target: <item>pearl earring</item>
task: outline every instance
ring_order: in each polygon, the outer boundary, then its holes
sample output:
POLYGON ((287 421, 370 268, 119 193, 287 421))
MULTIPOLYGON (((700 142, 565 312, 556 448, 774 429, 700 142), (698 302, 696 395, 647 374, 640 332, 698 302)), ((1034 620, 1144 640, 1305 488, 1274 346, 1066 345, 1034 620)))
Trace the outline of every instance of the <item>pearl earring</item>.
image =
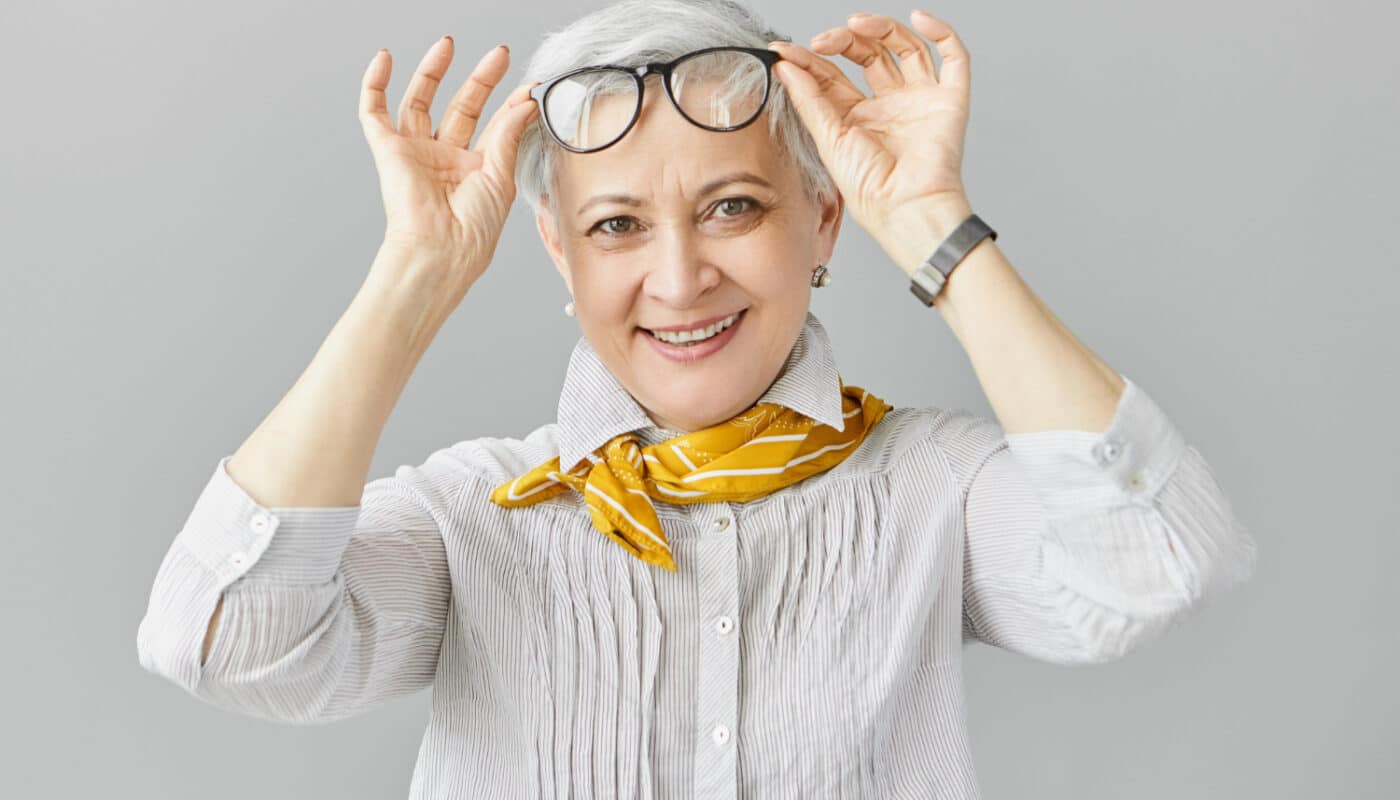
POLYGON ((575 306, 573 301, 571 299, 564 307, 564 313, 568 316, 572 317, 575 316, 575 306))
POLYGON ((819 264, 817 268, 812 274, 811 285, 818 288, 827 286, 831 280, 831 275, 828 269, 823 265, 819 264))

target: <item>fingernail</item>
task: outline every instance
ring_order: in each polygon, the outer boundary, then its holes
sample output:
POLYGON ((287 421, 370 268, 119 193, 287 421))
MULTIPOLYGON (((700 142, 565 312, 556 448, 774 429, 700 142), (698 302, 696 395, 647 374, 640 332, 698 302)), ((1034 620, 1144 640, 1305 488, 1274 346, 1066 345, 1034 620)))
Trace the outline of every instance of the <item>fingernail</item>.
POLYGON ((455 43, 453 39, 450 35, 444 35, 442 38, 446 40, 451 43, 455 43))
POLYGON ((872 16, 870 14, 863 12, 856 12, 848 15, 848 19, 851 18, 860 18, 872 16))

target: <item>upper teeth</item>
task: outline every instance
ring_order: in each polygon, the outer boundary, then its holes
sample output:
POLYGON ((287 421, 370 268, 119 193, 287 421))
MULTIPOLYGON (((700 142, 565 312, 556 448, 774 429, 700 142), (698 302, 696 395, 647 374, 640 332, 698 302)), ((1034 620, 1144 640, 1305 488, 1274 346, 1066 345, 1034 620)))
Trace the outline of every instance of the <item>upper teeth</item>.
POLYGON ((690 331, 678 332, 654 331, 650 332, 657 338, 672 343, 683 343, 703 340, 712 336, 733 324, 741 312, 736 313, 722 320, 707 327, 690 331))

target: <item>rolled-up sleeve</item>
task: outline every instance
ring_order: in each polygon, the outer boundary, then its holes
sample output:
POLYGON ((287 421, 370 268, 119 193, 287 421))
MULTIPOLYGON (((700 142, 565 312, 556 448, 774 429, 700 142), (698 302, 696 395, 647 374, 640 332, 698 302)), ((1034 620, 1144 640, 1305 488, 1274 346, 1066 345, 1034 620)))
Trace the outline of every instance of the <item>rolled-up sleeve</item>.
POLYGON ((450 467, 431 458, 421 466, 400 466, 394 475, 367 483, 359 505, 338 507, 265 507, 256 502, 227 472, 223 456, 157 569, 146 612, 137 629, 137 649, 141 665, 217 707, 266 719, 292 723, 316 723, 342 719, 431 684, 452 594, 440 523, 462 482, 450 467), (208 625, 221 595, 223 603, 206 665, 199 662, 208 625))
POLYGON ((1110 424, 1104 431, 1054 430, 1006 435, 998 422, 979 417, 965 422, 972 449, 985 453, 968 484, 965 499, 963 636, 1053 663, 1092 663, 1117 659, 1179 622, 1192 607, 1251 576, 1257 559, 1257 543, 1235 514, 1210 466, 1141 387, 1124 376, 1126 384, 1110 424))

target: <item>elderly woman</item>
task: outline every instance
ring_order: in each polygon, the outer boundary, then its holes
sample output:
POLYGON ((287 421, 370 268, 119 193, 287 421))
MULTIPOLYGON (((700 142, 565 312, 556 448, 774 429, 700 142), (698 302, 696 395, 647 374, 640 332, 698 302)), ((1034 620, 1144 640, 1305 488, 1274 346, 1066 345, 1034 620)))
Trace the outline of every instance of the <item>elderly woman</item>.
MULTIPOLYGON (((298 724, 342 719, 431 685, 433 707, 409 795, 422 798, 550 796, 977 797, 961 677, 962 647, 975 639, 1048 662, 1085 664, 1115 659, 1164 632, 1207 596, 1251 575, 1257 549, 1203 459, 1146 393, 1079 342, 1022 281, 970 205, 960 172, 970 95, 969 54, 948 24, 918 10, 902 21, 860 13, 801 48, 733 2, 623 1, 579 19, 541 42, 525 77, 470 144, 486 100, 509 66, 505 46, 488 51, 452 99, 435 133, 427 112, 454 52, 446 36, 422 57, 393 123, 385 108, 391 58, 381 50, 363 76, 360 115, 380 177, 388 225, 365 284, 296 385, 234 454, 222 458, 161 565, 138 637, 141 664, 218 707, 298 724), (520 437, 466 440, 365 484, 373 450, 394 403, 435 334, 489 264, 519 180, 580 329, 553 420, 520 437), (966 349, 998 420, 934 406, 898 408, 840 377, 825 330, 808 308, 811 289, 822 287, 845 210, 881 244, 921 305, 934 307, 966 349), (828 57, 860 64, 869 95, 828 57)), ((919 364, 919 345, 893 342, 919 364)))

